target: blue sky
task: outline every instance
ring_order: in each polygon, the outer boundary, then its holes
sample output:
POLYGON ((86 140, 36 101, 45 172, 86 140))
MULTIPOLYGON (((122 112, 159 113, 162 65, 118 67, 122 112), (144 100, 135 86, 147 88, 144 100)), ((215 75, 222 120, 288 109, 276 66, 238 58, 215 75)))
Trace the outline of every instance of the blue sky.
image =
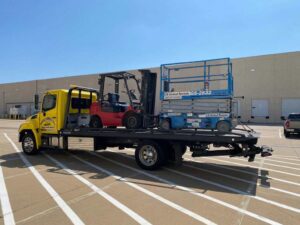
POLYGON ((239 57, 293 51, 300 51, 300 0, 242 0, 233 1, 169 0, 108 0, 104 1, 98 0, 0 0, 0 83, 93 73, 123 70, 158 66, 163 63, 198 60, 222 57, 239 57))

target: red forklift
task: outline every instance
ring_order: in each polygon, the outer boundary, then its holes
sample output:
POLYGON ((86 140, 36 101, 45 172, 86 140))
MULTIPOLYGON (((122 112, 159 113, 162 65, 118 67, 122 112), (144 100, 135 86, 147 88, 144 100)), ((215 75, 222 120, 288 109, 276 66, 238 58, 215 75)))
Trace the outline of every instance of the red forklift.
POLYGON ((136 75, 124 71, 120 72, 101 74, 100 73, 98 83, 100 88, 99 91, 98 101, 92 104, 90 110, 91 119, 90 122, 90 127, 95 128, 103 128, 101 127, 114 128, 123 126, 129 129, 134 129, 147 128, 152 126, 154 119, 153 119, 155 99, 155 95, 156 79, 157 75, 149 70, 138 70, 141 74, 141 80, 137 79, 136 75), (111 90, 110 85, 114 84, 114 90, 111 90), (127 99, 127 101, 121 101, 120 97, 127 99), (122 90, 120 96, 120 86, 123 86, 122 90), (107 82, 109 78, 110 82, 107 82))

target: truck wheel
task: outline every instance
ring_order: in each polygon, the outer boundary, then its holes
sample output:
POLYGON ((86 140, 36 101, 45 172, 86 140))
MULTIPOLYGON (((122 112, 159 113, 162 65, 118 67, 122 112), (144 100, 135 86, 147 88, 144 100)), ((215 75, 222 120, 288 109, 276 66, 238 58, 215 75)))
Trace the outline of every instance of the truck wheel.
POLYGON ((128 113, 130 114, 126 114, 124 118, 124 124, 127 129, 136 129, 141 128, 142 124, 142 120, 141 116, 137 113, 128 113))
POLYGON ((135 152, 135 158, 138 165, 142 168, 148 170, 153 170, 157 169, 162 166, 166 163, 166 155, 164 151, 161 148, 158 143, 151 141, 146 141, 138 145, 135 152))
POLYGON ((230 124, 226 121, 219 121, 217 124, 217 130, 220 132, 230 132, 231 130, 230 124))
POLYGON ((38 151, 36 146, 36 142, 34 136, 31 134, 28 133, 24 135, 22 141, 22 148, 24 153, 28 155, 32 155, 37 153, 38 151))
POLYGON ((89 126, 92 128, 102 128, 103 126, 102 122, 100 118, 96 116, 92 116, 91 120, 90 121, 89 126))
POLYGON ((285 130, 284 131, 284 135, 286 138, 290 137, 290 133, 285 130))
POLYGON ((160 123, 160 125, 159 125, 161 129, 166 130, 170 130, 171 128, 170 120, 168 119, 163 119, 160 123))
POLYGON ((178 166, 182 164, 183 160, 182 156, 184 155, 186 151, 186 147, 185 145, 177 144, 168 144, 165 146, 169 146, 167 150, 168 156, 168 161, 178 166))

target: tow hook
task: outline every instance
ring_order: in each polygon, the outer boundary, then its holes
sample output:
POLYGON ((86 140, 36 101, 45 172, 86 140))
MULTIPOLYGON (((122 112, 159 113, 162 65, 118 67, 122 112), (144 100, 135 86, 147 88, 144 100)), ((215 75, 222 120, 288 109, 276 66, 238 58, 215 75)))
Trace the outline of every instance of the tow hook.
POLYGON ((273 149, 271 147, 265 146, 258 147, 252 146, 251 151, 246 153, 245 157, 248 157, 248 162, 253 162, 255 159, 256 154, 261 154, 261 157, 265 157, 270 156, 272 155, 273 149))
POLYGON ((273 149, 270 147, 266 146, 262 146, 261 149, 261 157, 265 157, 270 156, 272 155, 273 149))

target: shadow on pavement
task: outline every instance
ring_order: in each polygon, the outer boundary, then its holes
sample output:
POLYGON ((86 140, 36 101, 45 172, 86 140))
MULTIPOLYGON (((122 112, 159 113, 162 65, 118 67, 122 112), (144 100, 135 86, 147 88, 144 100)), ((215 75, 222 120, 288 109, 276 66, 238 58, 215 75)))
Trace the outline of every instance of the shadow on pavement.
MULTIPOLYGON (((168 165, 167 168, 212 182, 242 191, 246 195, 256 195, 256 185, 251 184, 240 181, 230 179, 201 170, 202 169, 210 170, 221 174, 225 174, 243 179, 269 187, 271 185, 265 177, 269 174, 267 170, 260 170, 261 176, 258 176, 258 169, 247 167, 222 164, 218 163, 219 164, 185 161, 183 166, 178 166, 168 165), (188 165, 199 168, 199 170, 193 168, 187 167, 188 165), (246 174, 242 172, 245 171, 252 174, 246 174), (252 186, 249 192, 249 185, 253 185, 252 186), (222 168, 215 166, 220 165, 222 168)), ((130 182, 147 187, 153 186, 170 189, 175 189, 173 187, 136 171, 117 165, 102 158, 97 157, 84 150, 71 150, 67 151, 59 150, 43 150, 44 153, 54 158, 72 170, 76 171, 79 175, 90 174, 89 179, 105 179, 108 175, 72 157, 72 155, 77 156, 82 159, 101 167, 113 173, 118 176, 125 178, 129 178, 130 182)), ((98 155, 134 168, 152 175, 157 176, 181 186, 190 188, 200 193, 209 191, 224 192, 235 194, 242 194, 235 191, 186 177, 163 168, 155 171, 149 171, 141 170, 136 164, 134 158, 127 158, 132 155, 121 152, 117 153, 113 152, 101 151, 96 153, 98 155)), ((61 174, 67 176, 71 175, 56 165, 43 154, 39 154, 31 156, 25 155, 25 156, 35 168, 40 166, 45 167, 47 172, 61 174)), ((0 156, 1 166, 9 168, 26 168, 19 155, 24 153, 12 153, 6 155, 0 156)))

